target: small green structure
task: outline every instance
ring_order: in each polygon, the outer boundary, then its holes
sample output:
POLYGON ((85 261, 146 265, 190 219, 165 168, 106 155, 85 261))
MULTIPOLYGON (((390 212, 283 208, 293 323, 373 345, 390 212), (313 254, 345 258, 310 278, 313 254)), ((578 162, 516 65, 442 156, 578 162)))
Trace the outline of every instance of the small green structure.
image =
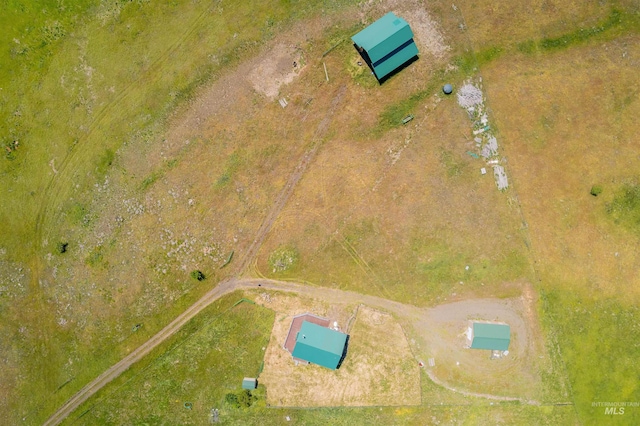
POLYGON ((338 368, 346 352, 346 348, 348 339, 348 335, 307 321, 304 321, 296 337, 296 343, 292 355, 295 358, 322 366, 334 370, 338 368))
POLYGON ((403 19, 390 12, 385 15, 352 37, 353 44, 372 70, 379 81, 418 56, 418 50, 413 38, 413 33, 408 23, 403 19))
POLYGON ((489 323, 473 322, 472 326, 469 329, 469 338, 471 342, 470 348, 477 349, 483 349, 503 351, 507 351, 510 343, 510 326, 506 324, 489 323))
POLYGON ((244 377, 242 383, 242 389, 246 389, 251 390, 256 389, 257 385, 257 379, 255 378, 250 378, 244 377))

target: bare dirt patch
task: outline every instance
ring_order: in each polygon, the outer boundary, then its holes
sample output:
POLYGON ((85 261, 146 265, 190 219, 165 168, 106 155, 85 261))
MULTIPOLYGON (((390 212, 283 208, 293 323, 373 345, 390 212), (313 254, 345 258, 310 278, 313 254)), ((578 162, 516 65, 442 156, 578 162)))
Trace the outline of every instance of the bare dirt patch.
POLYGON ((301 49, 294 45, 287 45, 283 43, 279 43, 269 51, 265 53, 259 62, 247 77, 248 80, 256 91, 263 94, 268 98, 272 100, 276 98, 279 92, 280 87, 293 81, 304 67, 304 58, 301 49))
POLYGON ((439 24, 432 18, 423 5, 416 1, 412 2, 403 2, 394 9, 396 15, 404 17, 409 23, 413 32, 419 48, 425 49, 437 59, 442 60, 451 49, 447 43, 441 31, 439 24))
MULTIPOLYGON (((364 406, 387 405, 416 405, 420 403, 420 378, 418 366, 413 357, 401 326, 390 315, 365 306, 359 306, 356 320, 349 332, 350 338, 347 355, 340 369, 334 371, 315 365, 295 364, 290 354, 283 346, 292 318, 296 314, 315 309, 321 315, 352 316, 355 311, 353 307, 335 305, 322 307, 317 301, 295 297, 263 293, 258 300, 266 306, 276 308, 276 319, 265 357, 265 367, 259 379, 267 388, 267 403, 277 406, 364 406)), ((342 319, 339 323, 344 328, 351 321, 342 319)))
POLYGON ((426 344, 426 356, 433 359, 435 366, 428 367, 431 374, 448 386, 464 389, 468 391, 496 395, 518 396, 533 399, 540 398, 544 387, 540 373, 551 368, 550 361, 545 349, 539 327, 535 306, 535 297, 531 288, 526 284, 522 298, 500 299, 483 299, 462 301, 441 305, 427 310, 427 314, 417 323, 426 344), (491 351, 469 349, 465 332, 471 320, 504 322, 511 326, 511 341, 508 355, 499 359, 491 359, 491 351))
POLYGON ((423 3, 418 0, 403 1, 397 0, 389 0, 376 4, 371 1, 363 4, 360 16, 362 22, 368 24, 376 20, 385 14, 390 11, 406 20, 410 25, 419 49, 422 53, 425 49, 438 60, 442 60, 451 49, 444 36, 440 25, 430 14, 423 3))

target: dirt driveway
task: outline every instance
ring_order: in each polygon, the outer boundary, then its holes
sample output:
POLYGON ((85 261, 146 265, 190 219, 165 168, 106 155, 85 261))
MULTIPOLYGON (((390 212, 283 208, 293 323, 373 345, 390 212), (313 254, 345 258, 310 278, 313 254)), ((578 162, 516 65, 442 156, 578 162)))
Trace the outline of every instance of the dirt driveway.
POLYGON ((444 304, 431 308, 422 308, 377 297, 352 292, 263 279, 247 279, 237 283, 238 287, 284 291, 306 296, 330 304, 361 304, 390 313, 401 324, 410 340, 414 355, 424 362, 429 376, 438 384, 466 394, 490 398, 534 402, 539 397, 542 387, 539 371, 550 367, 539 330, 538 317, 532 314, 535 310, 535 300, 527 296, 529 285, 523 284, 523 297, 507 299, 473 299, 444 304), (489 351, 468 349, 465 335, 469 320, 499 321, 509 324, 511 328, 511 343, 508 355, 500 359, 491 360, 489 351), (428 359, 433 359, 435 366, 429 366, 428 359))
MULTIPOLYGON (((265 279, 232 279, 222 282, 148 341, 83 388, 47 421, 46 425, 58 424, 87 399, 149 353, 215 300, 236 290, 252 290, 258 294, 266 290, 287 292, 302 295, 333 304, 362 304, 391 313, 412 338, 410 342, 414 347, 414 355, 427 357, 434 353, 440 363, 440 357, 454 352, 467 362, 474 363, 471 367, 488 365, 488 354, 484 351, 463 350, 457 331, 463 332, 467 318, 497 319, 511 322, 516 342, 509 357, 520 362, 508 364, 508 379, 512 380, 520 375, 522 380, 514 381, 526 384, 526 388, 536 388, 541 378, 534 376, 529 377, 529 371, 517 371, 524 366, 531 364, 533 354, 521 342, 529 342, 529 331, 532 327, 524 321, 518 308, 519 300, 482 299, 457 302, 433 308, 421 308, 373 296, 352 292, 265 279)), ((475 380, 469 383, 465 394, 505 400, 504 389, 495 389, 496 396, 488 392, 486 371, 471 369, 468 377, 463 375, 462 380, 475 380), (474 386, 480 386, 476 392, 474 386)), ((442 367, 436 366, 430 375, 441 373, 446 376, 438 379, 439 383, 450 388, 444 367, 451 367, 445 363, 442 367)), ((527 395, 512 395, 507 398, 532 402, 527 395)), ((455 385, 460 378, 452 376, 455 385)), ((457 357, 449 357, 450 362, 457 357)))

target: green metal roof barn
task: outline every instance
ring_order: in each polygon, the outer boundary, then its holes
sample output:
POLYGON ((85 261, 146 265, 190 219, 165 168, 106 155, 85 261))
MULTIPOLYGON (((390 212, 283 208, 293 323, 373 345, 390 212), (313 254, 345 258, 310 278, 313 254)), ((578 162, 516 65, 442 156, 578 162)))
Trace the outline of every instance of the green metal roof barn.
POLYGON ((510 326, 506 324, 482 323, 474 322, 473 325, 471 335, 471 348, 478 349, 485 349, 505 351, 508 349, 510 342, 510 326))
POLYGON ((355 46, 374 73, 378 80, 381 80, 417 56, 418 50, 413 39, 413 33, 408 23, 403 19, 390 12, 352 37, 355 46))
POLYGON ((339 365, 344 355, 348 335, 304 320, 296 338, 296 343, 292 355, 295 358, 335 370, 339 365))

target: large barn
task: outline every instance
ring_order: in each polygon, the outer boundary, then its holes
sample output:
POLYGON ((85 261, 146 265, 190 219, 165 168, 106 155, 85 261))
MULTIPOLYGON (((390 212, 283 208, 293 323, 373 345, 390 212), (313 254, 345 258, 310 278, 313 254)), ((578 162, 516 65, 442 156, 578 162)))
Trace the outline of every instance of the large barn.
POLYGON ((385 15, 352 37, 354 45, 379 81, 383 80, 395 71, 399 69, 409 62, 417 58, 418 50, 413 38, 413 33, 407 21, 390 12, 385 15))

